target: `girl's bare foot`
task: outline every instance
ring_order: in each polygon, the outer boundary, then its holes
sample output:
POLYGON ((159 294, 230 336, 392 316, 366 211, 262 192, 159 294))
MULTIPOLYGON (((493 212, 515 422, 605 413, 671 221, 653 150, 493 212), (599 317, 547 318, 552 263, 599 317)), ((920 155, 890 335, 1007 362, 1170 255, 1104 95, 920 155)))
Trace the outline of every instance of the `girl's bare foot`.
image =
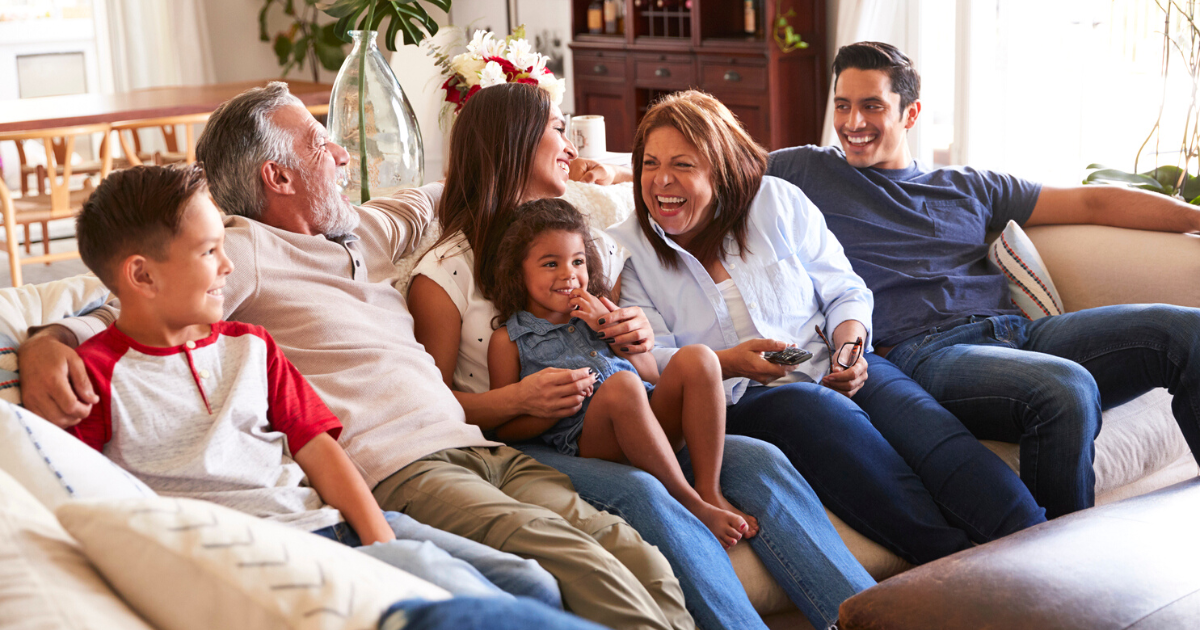
POLYGON ((759 532, 759 525, 756 518, 745 513, 738 509, 728 502, 722 494, 718 492, 715 496, 709 497, 702 497, 710 504, 723 510, 731 512, 743 518, 748 528, 742 532, 744 538, 753 538, 759 532))
POLYGON ((731 547, 744 537, 744 533, 748 528, 746 521, 736 513, 706 503, 698 506, 693 512, 712 532, 726 549, 731 547))

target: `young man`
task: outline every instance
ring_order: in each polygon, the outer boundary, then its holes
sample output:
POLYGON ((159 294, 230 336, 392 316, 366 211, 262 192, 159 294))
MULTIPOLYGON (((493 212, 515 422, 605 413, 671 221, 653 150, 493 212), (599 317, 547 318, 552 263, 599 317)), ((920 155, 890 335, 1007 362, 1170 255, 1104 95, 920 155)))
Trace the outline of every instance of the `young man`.
POLYGON ((518 586, 513 592, 559 608, 559 594, 552 577, 534 563, 419 524, 401 514, 383 512, 336 439, 343 427, 262 327, 222 320, 225 284, 234 268, 224 249, 225 231, 220 213, 210 200, 201 168, 142 166, 112 173, 90 196, 77 220, 77 236, 83 261, 121 301, 122 308, 114 324, 78 348, 99 399, 86 418, 68 430, 164 495, 202 499, 339 540, 462 596, 504 595, 466 562, 433 545, 432 540, 471 559, 482 558, 485 569, 507 573, 501 583, 518 586), (421 540, 397 540, 397 534, 420 530, 421 540))
POLYGON ((862 42, 841 48, 835 60, 835 127, 843 148, 805 146, 773 152, 768 173, 795 183, 819 206, 854 267, 875 295, 876 349, 922 385, 979 437, 1020 443, 1022 478, 1052 518, 1094 504, 1093 441, 1100 428, 1101 410, 1129 400, 1155 387, 1167 387, 1174 394, 1173 411, 1194 454, 1200 456, 1200 310, 1164 305, 1110 306, 1030 321, 1010 304, 1006 279, 986 262, 985 232, 1001 230, 1010 219, 1022 225, 1089 223, 1158 231, 1189 232, 1200 230, 1200 208, 1139 190, 1108 187, 1051 188, 1005 174, 962 167, 928 170, 912 160, 905 137, 920 115, 920 79, 909 59, 892 45, 862 42))

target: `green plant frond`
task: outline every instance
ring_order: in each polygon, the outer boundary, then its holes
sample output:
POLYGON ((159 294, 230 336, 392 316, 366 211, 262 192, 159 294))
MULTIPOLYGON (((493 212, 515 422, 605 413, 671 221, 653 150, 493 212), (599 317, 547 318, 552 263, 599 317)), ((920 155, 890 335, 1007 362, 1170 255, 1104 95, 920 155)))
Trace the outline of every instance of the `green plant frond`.
POLYGON ((1101 169, 1091 173, 1082 181, 1086 185, 1115 183, 1138 187, 1157 192, 1163 192, 1163 186, 1156 180, 1143 174, 1129 173, 1115 169, 1101 169))
MULTIPOLYGON (((438 26, 436 22, 420 4, 414 3, 403 4, 397 0, 391 0, 391 4, 397 14, 391 26, 403 33, 404 44, 409 45, 418 44, 426 37, 426 33, 431 36, 438 32, 438 26)), ((395 50, 394 35, 388 42, 390 50, 395 50)))
POLYGON ((356 15, 367 9, 369 4, 375 0, 336 0, 333 4, 323 11, 332 17, 341 18, 351 15, 356 15))
POLYGON ((1102 164, 1096 163, 1092 163, 1085 167, 1086 170, 1103 169, 1110 168, 1102 164))
POLYGON ((1163 165, 1149 171, 1147 171, 1140 174, 1150 178, 1158 182, 1162 187, 1174 189, 1180 184, 1180 179, 1185 176, 1183 169, 1175 165, 1163 165))
POLYGON ((293 43, 292 53, 292 57, 298 68, 303 69, 305 60, 308 54, 311 43, 310 39, 306 36, 302 36, 293 43))
POLYGON ((283 10, 285 15, 291 16, 295 16, 296 14, 294 3, 294 0, 284 0, 284 6, 283 10))

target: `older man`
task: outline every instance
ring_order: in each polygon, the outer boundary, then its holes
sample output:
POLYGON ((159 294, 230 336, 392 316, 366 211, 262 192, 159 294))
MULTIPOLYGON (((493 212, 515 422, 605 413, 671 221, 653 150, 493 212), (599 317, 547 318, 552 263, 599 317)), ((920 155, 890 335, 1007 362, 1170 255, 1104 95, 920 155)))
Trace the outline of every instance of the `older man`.
MULTIPOLYGON (((226 251, 237 267, 224 286, 225 317, 264 326, 345 426, 340 440, 385 509, 405 512, 428 524, 538 562, 558 579, 566 607, 581 616, 615 628, 692 628, 679 584, 663 556, 619 518, 590 506, 575 493, 567 477, 511 448, 486 440, 477 427, 467 424, 463 412, 431 358, 413 338, 413 323, 402 294, 393 288, 396 260, 409 253, 432 218, 432 203, 441 193, 438 185, 353 207, 337 192, 336 179, 348 156, 280 82, 241 94, 220 107, 209 120, 196 152, 206 168, 214 200, 228 214, 226 251)), ((107 323, 103 313, 41 331, 22 347, 22 359, 33 362, 29 374, 48 374, 49 381, 28 384, 26 405, 61 424, 69 424, 92 399, 67 347, 107 323), (75 394, 52 381, 69 373, 75 394)), ((562 373, 559 387, 580 388, 587 374, 562 373)))

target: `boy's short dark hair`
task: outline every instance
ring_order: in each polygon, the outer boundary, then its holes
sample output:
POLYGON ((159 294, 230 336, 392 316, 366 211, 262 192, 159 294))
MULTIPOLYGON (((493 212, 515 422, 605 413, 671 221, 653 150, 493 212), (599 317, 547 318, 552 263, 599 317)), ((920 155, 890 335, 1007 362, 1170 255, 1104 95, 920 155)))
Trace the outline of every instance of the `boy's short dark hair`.
POLYGON ((84 262, 110 290, 116 290, 114 265, 131 255, 138 254, 158 260, 164 259, 171 240, 178 234, 188 201, 195 195, 207 190, 203 169, 197 165, 181 166, 138 166, 114 172, 104 179, 84 204, 76 220, 76 231, 80 255, 84 262))
POLYGON ((847 68, 863 70, 882 70, 888 73, 892 91, 900 96, 901 114, 911 104, 919 99, 920 87, 920 77, 909 58, 895 46, 886 43, 864 41, 841 47, 838 52, 833 63, 835 79, 847 68))

